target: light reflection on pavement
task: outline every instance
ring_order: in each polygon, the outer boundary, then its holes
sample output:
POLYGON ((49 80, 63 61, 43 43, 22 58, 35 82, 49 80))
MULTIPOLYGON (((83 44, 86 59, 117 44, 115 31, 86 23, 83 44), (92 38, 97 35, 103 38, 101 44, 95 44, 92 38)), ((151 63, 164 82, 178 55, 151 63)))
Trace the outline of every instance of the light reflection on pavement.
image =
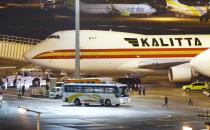
POLYGON ((153 130, 154 128, 158 130, 174 130, 181 129, 183 125, 187 124, 191 126, 195 129, 205 128, 204 122, 209 121, 207 118, 198 118, 197 116, 200 103, 199 99, 203 100, 200 102, 206 102, 210 99, 198 92, 193 93, 194 101, 196 106, 190 106, 186 103, 187 99, 187 95, 184 95, 182 90, 175 88, 170 88, 170 92, 166 91, 162 91, 163 88, 147 88, 147 95, 143 96, 133 95, 131 104, 126 105, 122 105, 119 107, 105 107, 96 105, 88 106, 75 106, 72 104, 65 103, 60 99, 37 99, 25 97, 21 100, 16 100, 16 95, 12 96, 7 95, 3 98, 8 101, 8 108, 10 114, 0 114, 0 129, 14 128, 16 125, 21 126, 21 129, 30 129, 28 128, 36 129, 36 114, 29 112, 22 114, 18 113, 17 106, 24 106, 30 109, 35 110, 41 112, 41 129, 48 130, 58 129, 60 130, 73 129, 77 129, 81 130, 86 129, 126 129, 153 130), (169 97, 169 108, 162 108, 161 106, 163 102, 162 96, 167 93, 169 97), (12 126, 6 128, 2 126, 2 123, 7 124, 4 118, 13 123, 12 126), (31 125, 25 125, 25 119, 31 125))

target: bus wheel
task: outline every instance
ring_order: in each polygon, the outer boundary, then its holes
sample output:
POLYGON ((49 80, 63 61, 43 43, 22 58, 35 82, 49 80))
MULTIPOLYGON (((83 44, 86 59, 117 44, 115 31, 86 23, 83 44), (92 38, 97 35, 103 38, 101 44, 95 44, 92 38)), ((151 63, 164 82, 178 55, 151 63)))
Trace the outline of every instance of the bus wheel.
POLYGON ((74 101, 75 105, 77 106, 81 105, 80 100, 81 99, 76 98, 74 101))
POLYGON ((111 106, 111 102, 110 99, 106 99, 105 102, 106 107, 107 106, 111 106))

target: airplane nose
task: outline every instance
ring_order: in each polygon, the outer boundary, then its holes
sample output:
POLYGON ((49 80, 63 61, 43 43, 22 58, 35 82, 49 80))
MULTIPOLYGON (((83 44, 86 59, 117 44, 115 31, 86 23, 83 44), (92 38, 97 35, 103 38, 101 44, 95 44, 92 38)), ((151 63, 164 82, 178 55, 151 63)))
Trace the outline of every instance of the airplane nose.
POLYGON ((152 9, 152 13, 154 13, 158 11, 156 9, 152 9))
POLYGON ((34 49, 32 49, 34 48, 30 49, 24 54, 24 58, 28 61, 31 62, 32 60, 35 55, 34 54, 34 49))
POLYGON ((24 57, 26 60, 30 60, 31 59, 31 55, 28 50, 24 55, 24 57))

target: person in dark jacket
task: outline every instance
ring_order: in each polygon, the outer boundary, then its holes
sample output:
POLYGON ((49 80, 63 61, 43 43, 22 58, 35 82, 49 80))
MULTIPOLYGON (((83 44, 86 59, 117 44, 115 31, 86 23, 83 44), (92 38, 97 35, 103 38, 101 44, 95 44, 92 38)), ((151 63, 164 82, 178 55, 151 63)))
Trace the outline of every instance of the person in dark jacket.
POLYGON ((193 105, 192 96, 190 92, 189 97, 188 105, 193 105))
POLYGON ((168 108, 168 96, 166 94, 164 98, 163 97, 164 101, 164 104, 161 106, 164 107, 168 108))
POLYGON ((142 90, 144 97, 146 94, 146 86, 145 88, 142 84, 142 90))
POLYGON ((24 96, 25 90, 25 85, 23 85, 22 88, 22 96, 24 96))

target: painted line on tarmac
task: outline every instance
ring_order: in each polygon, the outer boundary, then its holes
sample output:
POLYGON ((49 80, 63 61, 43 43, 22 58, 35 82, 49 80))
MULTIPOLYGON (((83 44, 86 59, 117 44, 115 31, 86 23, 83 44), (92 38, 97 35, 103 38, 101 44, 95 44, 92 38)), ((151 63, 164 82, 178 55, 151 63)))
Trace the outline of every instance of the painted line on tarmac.
MULTIPOLYGON (((39 100, 50 101, 56 101, 52 99, 49 99, 37 98, 25 96, 21 97, 24 99, 24 98, 29 99, 39 100)), ((17 95, 3 94, 3 96, 6 96, 17 97, 17 95)))

